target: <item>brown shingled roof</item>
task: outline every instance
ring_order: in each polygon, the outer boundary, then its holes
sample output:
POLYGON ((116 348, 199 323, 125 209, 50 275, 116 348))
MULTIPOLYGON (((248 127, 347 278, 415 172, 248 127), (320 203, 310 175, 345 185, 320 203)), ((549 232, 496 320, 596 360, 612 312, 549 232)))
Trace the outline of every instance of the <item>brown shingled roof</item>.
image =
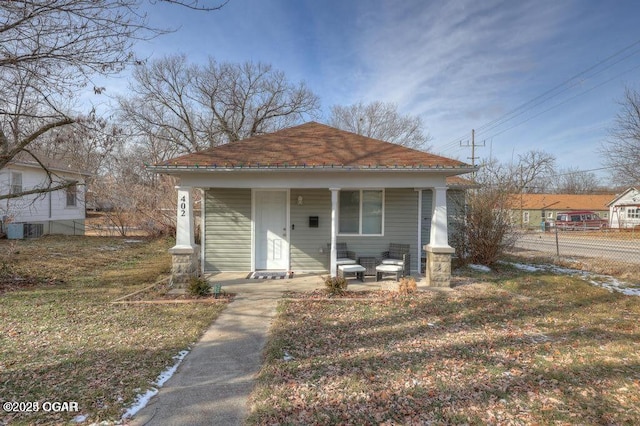
POLYGON ((513 194, 510 198, 510 204, 515 208, 520 208, 522 203, 522 208, 531 210, 538 209, 546 209, 558 211, 569 210, 608 210, 607 205, 615 195, 613 194, 521 194, 523 195, 513 194))
POLYGON ((370 138, 314 122, 310 122, 298 126, 230 143, 199 152, 178 157, 156 165, 157 168, 215 168, 310 167, 338 167, 361 168, 382 167, 425 168, 468 168, 472 167, 459 161, 404 147, 399 145, 370 138))

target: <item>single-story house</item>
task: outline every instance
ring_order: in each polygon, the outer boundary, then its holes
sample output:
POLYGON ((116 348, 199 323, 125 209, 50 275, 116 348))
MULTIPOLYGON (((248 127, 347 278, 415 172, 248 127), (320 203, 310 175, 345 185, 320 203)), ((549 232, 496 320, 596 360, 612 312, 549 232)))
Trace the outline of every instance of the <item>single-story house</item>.
POLYGON ((634 228, 640 226, 640 190, 632 187, 618 195, 616 195, 614 199, 608 203, 611 228, 634 228))
POLYGON ((89 174, 70 167, 62 161, 56 161, 39 156, 40 161, 45 165, 51 174, 47 173, 38 162, 24 151, 10 161, 0 172, 0 194, 20 193, 69 183, 66 188, 50 192, 37 193, 0 200, 0 223, 3 232, 11 238, 35 237, 46 234, 84 235, 86 214, 85 209, 85 182, 89 174))
POLYGON ((449 177, 451 188, 459 193, 467 181, 454 177, 476 170, 471 166, 462 162, 344 131, 314 122, 230 143, 173 159, 148 167, 155 172, 179 177, 176 245, 172 249, 174 282, 185 282, 192 274, 228 271, 256 271, 327 272, 336 277, 337 243, 344 243, 360 257, 378 256, 393 243, 410 245, 411 274, 420 274, 420 260, 426 252, 426 277, 429 285, 449 286, 451 256, 454 251, 448 243, 448 210, 454 202, 447 194, 449 177), (202 191, 201 247, 195 247, 191 191, 197 187, 202 191))
POLYGON ((523 194, 512 194, 509 199, 509 204, 512 217, 515 223, 527 228, 535 228, 540 229, 543 222, 553 222, 559 212, 585 211, 591 211, 596 213, 603 219, 609 219, 609 209, 608 204, 614 194, 560 194, 538 193, 535 194, 525 193, 523 194))

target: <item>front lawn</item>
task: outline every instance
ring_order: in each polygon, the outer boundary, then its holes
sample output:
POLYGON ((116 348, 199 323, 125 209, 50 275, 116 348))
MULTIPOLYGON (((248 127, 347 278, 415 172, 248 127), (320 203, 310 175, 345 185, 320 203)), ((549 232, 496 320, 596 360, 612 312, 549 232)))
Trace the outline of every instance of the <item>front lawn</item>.
POLYGON ((283 301, 266 349, 266 360, 251 398, 252 408, 249 424, 597 424, 640 424, 640 298, 606 291, 577 279, 540 273, 532 274, 512 271, 490 283, 462 285, 447 292, 423 292, 413 296, 350 300, 291 299, 283 301), (294 358, 285 362, 284 352, 294 358))
POLYGON ((150 388, 159 374, 175 362, 173 357, 196 341, 224 307, 224 303, 111 304, 114 300, 148 286, 169 272, 170 260, 167 250, 171 242, 166 240, 129 240, 118 238, 88 237, 46 237, 36 240, 14 241, 0 240, 0 363, 0 402, 38 402, 40 409, 35 413, 16 413, 0 412, 0 424, 56 424, 70 422, 75 416, 84 415, 86 423, 119 420, 124 410, 133 403, 136 395, 150 388), (79 408, 77 412, 43 412, 43 402, 76 402, 79 408))

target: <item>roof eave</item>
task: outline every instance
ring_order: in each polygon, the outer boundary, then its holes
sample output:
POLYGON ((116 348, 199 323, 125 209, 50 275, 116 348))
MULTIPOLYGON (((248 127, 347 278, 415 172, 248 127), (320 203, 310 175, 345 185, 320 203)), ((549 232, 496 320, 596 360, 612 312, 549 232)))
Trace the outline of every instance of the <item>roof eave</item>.
POLYGON ((431 166, 400 166, 396 165, 392 166, 343 166, 339 165, 311 166, 276 166, 264 167, 250 166, 246 167, 240 166, 231 167, 179 165, 155 165, 151 166, 146 166, 147 170, 155 173, 170 174, 180 174, 186 172, 196 172, 200 173, 211 172, 294 172, 305 171, 328 172, 340 172, 344 171, 355 172, 396 172, 400 171, 407 172, 447 172, 454 171, 458 174, 470 173, 478 170, 478 167, 460 166, 445 166, 441 165, 431 166))
POLYGON ((45 169, 39 164, 32 162, 28 162, 17 160, 12 160, 6 165, 8 166, 12 165, 39 169, 46 170, 44 169, 54 172, 59 172, 63 173, 74 174, 89 177, 95 174, 84 171, 73 169, 66 169, 61 167, 51 166, 45 165, 45 169))

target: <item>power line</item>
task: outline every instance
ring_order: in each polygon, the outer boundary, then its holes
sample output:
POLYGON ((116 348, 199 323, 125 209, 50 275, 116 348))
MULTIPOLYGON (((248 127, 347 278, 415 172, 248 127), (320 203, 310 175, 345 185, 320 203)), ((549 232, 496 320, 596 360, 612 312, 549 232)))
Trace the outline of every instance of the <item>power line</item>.
POLYGON ((538 113, 507 128, 492 134, 487 137, 494 137, 499 135, 518 126, 527 122, 547 112, 571 101, 589 92, 598 88, 623 75, 627 73, 636 69, 640 68, 640 64, 636 66, 608 79, 603 82, 581 92, 573 96, 538 113))
MULTIPOLYGON (((478 133, 483 133, 490 129, 498 126, 549 100, 574 87, 582 82, 576 80, 580 77, 595 69, 617 56, 639 44, 640 44, 640 39, 631 44, 573 76, 552 88, 546 91, 542 94, 521 105, 500 117, 490 122, 478 127, 478 133), (556 91, 564 86, 564 90, 556 91), (534 104, 530 107, 524 108, 531 104, 534 104), (523 109, 525 109, 521 112, 517 112, 523 109), (546 96, 553 94, 552 96, 546 96), (539 100, 541 102, 535 102, 539 100)), ((640 50, 637 50, 608 65, 589 77, 593 77, 636 54, 640 53, 640 50)))
MULTIPOLYGON (((524 103, 505 114, 477 128, 478 133, 486 133, 490 130, 499 126, 546 102, 577 85, 582 82, 577 81, 572 85, 552 95, 552 93, 565 86, 594 69, 640 44, 640 39, 619 50, 602 60, 580 72, 536 97, 524 103), (536 103, 539 99, 541 101, 536 103)), ((636 50, 601 69, 588 77, 594 77, 615 65, 639 53, 640 50, 636 50)), ((451 150, 460 143, 466 136, 453 139, 442 146, 440 152, 451 150)), ((511 129, 549 110, 548 109, 503 131, 487 137, 492 137, 511 129)), ((582 95, 618 77, 619 75, 608 80, 569 99, 570 100, 582 95)), ((552 109, 567 102, 567 100, 551 108, 552 109)), ((638 67, 635 67, 620 74, 621 75, 638 67)))

